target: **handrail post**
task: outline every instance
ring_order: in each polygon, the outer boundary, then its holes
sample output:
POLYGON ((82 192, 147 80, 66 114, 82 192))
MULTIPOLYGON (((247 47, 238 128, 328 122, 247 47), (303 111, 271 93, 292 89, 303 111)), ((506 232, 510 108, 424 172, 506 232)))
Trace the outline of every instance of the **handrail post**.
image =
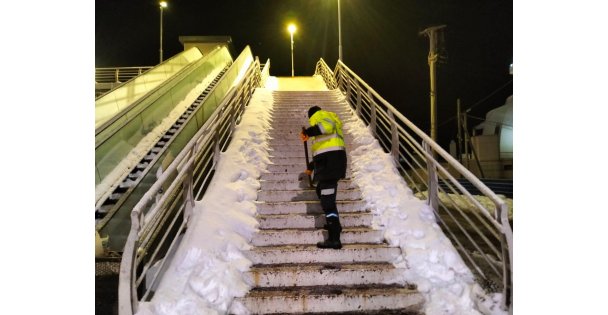
POLYGON ((513 239, 512 230, 508 218, 508 208, 506 204, 500 204, 502 205, 495 204, 497 212, 497 218, 503 228, 501 240, 501 244, 503 267, 503 292, 502 305, 506 311, 512 303, 512 293, 513 255, 512 251, 513 245, 513 239))
POLYGON ((427 158, 428 185, 428 203, 436 213, 438 209, 438 182, 436 168, 433 158, 434 155, 431 148, 428 143, 424 140, 423 144, 424 150, 428 153, 427 158))
MULTIPOLYGON (((193 185, 193 176, 195 165, 194 160, 188 168, 187 175, 183 183, 183 189, 185 206, 184 211, 184 216, 183 220, 186 222, 186 226, 189 226, 189 220, 193 213, 194 206, 195 204, 194 200, 193 185)), ((197 143, 195 142, 190 152, 190 159, 195 159, 197 150, 197 143)))
POLYGON ((213 163, 213 167, 215 170, 217 166, 219 161, 220 155, 220 143, 219 133, 221 122, 223 111, 223 109, 219 109, 218 115, 217 117, 216 124, 218 124, 215 129, 214 132, 214 148, 213 163))
POLYGON ((370 109, 371 113, 370 122, 370 127, 375 137, 377 135, 376 126, 377 115, 376 112, 376 106, 377 106, 374 100, 370 89, 367 92, 370 103, 370 109))
POLYGON ((356 113, 359 118, 361 118, 362 97, 362 90, 357 80, 357 98, 356 109, 356 113))
POLYGON ((351 83, 349 79, 348 81, 346 97, 347 103, 351 104, 350 100, 352 91, 351 83))
POLYGON ((391 153, 396 163, 396 165, 399 165, 399 151, 398 132, 397 125, 393 114, 392 111, 388 110, 388 116, 390 121, 391 129, 391 153))
POLYGON ((119 78, 119 68, 116 68, 115 71, 115 78, 114 82, 116 83, 120 83, 119 78))
POLYGON ((334 74, 336 76, 337 88, 344 92, 345 90, 344 84, 345 86, 344 78, 344 74, 341 67, 339 67, 339 62, 338 65, 334 74))

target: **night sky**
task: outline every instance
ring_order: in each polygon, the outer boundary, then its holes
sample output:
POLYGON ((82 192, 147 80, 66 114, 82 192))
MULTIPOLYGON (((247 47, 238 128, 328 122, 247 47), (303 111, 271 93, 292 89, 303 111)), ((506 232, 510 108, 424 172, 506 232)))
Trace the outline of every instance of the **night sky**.
MULTIPOLYGON (((428 27, 443 24, 447 25, 445 36, 447 63, 439 65, 437 72, 438 98, 438 141, 445 149, 456 134, 456 99, 460 97, 463 110, 472 107, 469 115, 483 118, 488 110, 501 106, 513 90, 512 77, 509 73, 509 66, 513 61, 513 1, 434 0, 430 1, 396 0, 341 0, 343 61, 387 100, 425 132, 430 133, 429 69, 427 59, 429 44, 428 38, 417 33, 428 27)), ((232 37, 234 46, 239 54, 247 44, 262 63, 270 59, 272 76, 291 76, 291 67, 289 34, 285 28, 290 21, 296 23, 298 30, 294 36, 295 76, 309 76, 313 74, 316 62, 322 57, 333 70, 338 58, 338 37, 337 0, 259 0, 199 1, 171 0, 163 15, 163 46, 165 60, 182 51, 183 47, 177 37, 185 35, 223 35, 232 37)), ((160 10, 157 1, 145 0, 96 0, 95 5, 95 67, 126 66, 148 66, 157 64, 159 57, 160 10)), ((469 118, 469 127, 478 124, 480 120, 469 118)))

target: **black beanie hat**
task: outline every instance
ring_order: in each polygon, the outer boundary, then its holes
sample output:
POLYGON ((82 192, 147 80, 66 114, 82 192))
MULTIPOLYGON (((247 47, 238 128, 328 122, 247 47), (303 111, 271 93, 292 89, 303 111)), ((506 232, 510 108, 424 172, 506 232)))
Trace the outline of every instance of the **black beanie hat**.
POLYGON ((310 118, 315 113, 320 110, 321 110, 321 108, 317 106, 312 106, 314 107, 310 107, 308 111, 308 118, 310 118))

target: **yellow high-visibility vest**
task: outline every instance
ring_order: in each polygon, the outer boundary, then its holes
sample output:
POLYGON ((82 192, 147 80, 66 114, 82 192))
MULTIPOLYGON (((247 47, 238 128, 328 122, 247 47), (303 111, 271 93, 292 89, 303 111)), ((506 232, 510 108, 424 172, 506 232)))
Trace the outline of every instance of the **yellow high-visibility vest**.
POLYGON ((345 146, 342 129, 342 123, 338 116, 335 113, 323 110, 319 110, 309 118, 309 122, 311 126, 319 125, 318 126, 322 134, 317 136, 311 137, 312 143, 312 154, 313 156, 330 151, 345 150, 345 146))

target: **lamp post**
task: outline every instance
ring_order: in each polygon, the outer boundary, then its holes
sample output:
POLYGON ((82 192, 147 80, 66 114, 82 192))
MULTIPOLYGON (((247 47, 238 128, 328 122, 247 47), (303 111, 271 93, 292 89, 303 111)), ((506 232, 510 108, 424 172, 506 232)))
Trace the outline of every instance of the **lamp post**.
POLYGON ((340 4, 340 0, 337 0, 338 6, 338 27, 339 35, 338 33, 339 39, 339 60, 342 61, 342 55, 343 57, 342 50, 342 41, 341 22, 341 15, 340 4))
POLYGON ((167 3, 166 1, 162 1, 159 3, 160 7, 160 63, 162 63, 163 59, 163 9, 167 7, 167 3))
POLYGON ((294 44, 293 35, 296 30, 296 26, 293 24, 289 24, 288 29, 291 39, 291 67, 292 77, 294 77, 294 44))

